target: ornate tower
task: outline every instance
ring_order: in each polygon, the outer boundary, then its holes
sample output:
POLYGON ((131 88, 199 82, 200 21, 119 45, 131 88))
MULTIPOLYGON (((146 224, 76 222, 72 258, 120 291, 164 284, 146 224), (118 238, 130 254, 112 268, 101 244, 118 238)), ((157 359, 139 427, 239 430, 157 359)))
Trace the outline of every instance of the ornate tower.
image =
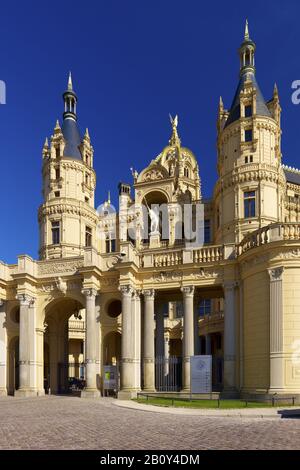
POLYGON ((217 124, 218 174, 219 178, 215 188, 216 241, 222 241, 226 243, 238 243, 246 233, 268 224, 282 219, 284 183, 284 175, 280 164, 281 160, 281 145, 280 110, 277 87, 274 87, 273 97, 269 102, 265 101, 256 80, 255 69, 255 55, 256 45, 250 38, 248 24, 246 20, 244 39, 239 49, 240 65, 240 74, 238 86, 229 111, 225 109, 221 97, 219 107, 217 124))
POLYGON ((40 245, 39 255, 41 259, 59 258, 77 256, 82 254, 84 246, 96 246, 96 236, 97 214, 94 208, 94 196, 96 181, 96 177, 93 167, 93 149, 87 128, 83 138, 81 138, 77 122, 77 97, 73 87, 70 72, 67 89, 63 94, 64 105, 63 122, 61 127, 58 120, 54 129, 54 133, 51 137, 50 146, 47 138, 42 151, 43 159, 43 166, 42 170, 43 180, 43 203, 39 209, 40 245))

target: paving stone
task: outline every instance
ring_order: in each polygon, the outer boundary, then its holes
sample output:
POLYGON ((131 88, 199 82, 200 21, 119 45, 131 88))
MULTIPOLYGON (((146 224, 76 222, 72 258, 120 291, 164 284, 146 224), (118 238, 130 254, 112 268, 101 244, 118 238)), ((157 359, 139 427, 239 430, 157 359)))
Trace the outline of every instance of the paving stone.
POLYGON ((152 450, 159 449, 164 450, 241 449, 300 449, 300 419, 264 419, 177 415, 147 412, 115 406, 111 398, 103 398, 96 400, 57 396, 35 398, 0 397, 0 449, 99 449, 108 450, 131 449, 152 450))

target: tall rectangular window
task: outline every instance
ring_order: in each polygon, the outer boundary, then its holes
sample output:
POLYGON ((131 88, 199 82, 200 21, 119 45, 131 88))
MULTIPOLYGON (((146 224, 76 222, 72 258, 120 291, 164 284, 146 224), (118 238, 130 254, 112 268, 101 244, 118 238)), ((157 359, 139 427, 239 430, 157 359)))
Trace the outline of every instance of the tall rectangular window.
POLYGON ((252 129, 245 129, 245 142, 251 142, 252 140, 252 129))
POLYGON ((52 235, 52 244, 55 245, 59 244, 60 242, 60 222, 58 221, 54 221, 51 223, 52 235))
POLYGON ((204 243, 210 243, 211 241, 211 234, 210 225, 210 221, 209 219, 205 219, 204 222, 204 243))
POLYGON ((252 106, 250 105, 246 105, 245 108, 245 117, 251 117, 252 115, 252 106))
POLYGON ((92 245, 92 229, 90 227, 86 226, 85 237, 85 246, 87 247, 91 247, 92 245))
POLYGON ((256 209, 256 202, 255 191, 251 191, 247 192, 244 192, 244 217, 247 218, 255 217, 256 209))
POLYGON ((56 180, 60 179, 60 170, 61 169, 57 168, 55 170, 55 178, 56 180))
POLYGON ((203 317, 204 315, 211 314, 211 299, 201 299, 199 306, 199 316, 201 316, 203 317))

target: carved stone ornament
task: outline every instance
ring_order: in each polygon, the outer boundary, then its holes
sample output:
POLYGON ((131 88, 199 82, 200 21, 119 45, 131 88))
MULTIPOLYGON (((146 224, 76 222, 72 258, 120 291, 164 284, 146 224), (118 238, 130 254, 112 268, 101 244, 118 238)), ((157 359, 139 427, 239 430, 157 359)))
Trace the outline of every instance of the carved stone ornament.
POLYGON ((131 297, 132 295, 134 290, 132 286, 130 285, 121 285, 120 287, 119 285, 119 290, 122 294, 124 296, 129 296, 131 297))
POLYGON ((217 271, 212 269, 208 269, 200 268, 199 272, 193 273, 192 274, 192 278, 195 279, 199 279, 218 278, 222 276, 222 275, 221 271, 217 271))
POLYGON ((181 271, 162 271, 154 275, 154 279, 153 277, 154 282, 162 282, 179 281, 181 280, 183 276, 183 272, 181 271))
POLYGON ((300 249, 295 249, 293 250, 281 252, 279 255, 279 258, 284 259, 291 259, 300 258, 300 249))
POLYGON ((181 289, 181 290, 183 293, 184 297, 192 297, 194 294, 195 289, 194 286, 183 286, 181 289))
POLYGON ((145 300, 154 300, 155 294, 155 290, 153 289, 146 289, 142 291, 142 292, 144 296, 145 300))
POLYGON ((35 298, 29 295, 25 294, 17 294, 16 298, 20 303, 21 306, 26 306, 31 307, 33 306, 35 302, 35 298))
POLYGON ((282 280, 282 276, 284 269, 283 267, 277 267, 279 268, 269 269, 268 272, 270 277, 270 281, 272 282, 276 281, 280 281, 282 280))
POLYGON ((59 273, 70 272, 75 273, 79 268, 84 266, 84 262, 83 260, 71 261, 67 261, 67 260, 62 262, 58 261, 54 263, 42 263, 38 265, 38 273, 39 275, 50 274, 55 274, 59 273))
POLYGON ((163 172, 157 169, 153 169, 149 171, 145 173, 145 174, 143 177, 143 182, 152 181, 162 179, 164 178, 163 172))

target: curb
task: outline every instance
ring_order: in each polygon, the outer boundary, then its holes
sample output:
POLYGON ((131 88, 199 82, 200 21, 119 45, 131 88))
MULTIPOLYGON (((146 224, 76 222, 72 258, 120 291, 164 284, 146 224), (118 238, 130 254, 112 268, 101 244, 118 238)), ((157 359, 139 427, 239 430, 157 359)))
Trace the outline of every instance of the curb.
POLYGON ((222 418, 226 417, 230 418, 267 419, 282 419, 282 415, 277 412, 281 409, 279 408, 274 408, 268 413, 260 412, 256 409, 245 411, 236 410, 236 412, 229 411, 225 410, 210 410, 204 409, 200 410, 196 409, 176 408, 167 407, 150 405, 146 405, 135 403, 126 400, 117 400, 113 402, 113 405, 122 408, 131 409, 137 411, 151 412, 158 413, 173 414, 184 416, 193 416, 218 418, 222 418))

